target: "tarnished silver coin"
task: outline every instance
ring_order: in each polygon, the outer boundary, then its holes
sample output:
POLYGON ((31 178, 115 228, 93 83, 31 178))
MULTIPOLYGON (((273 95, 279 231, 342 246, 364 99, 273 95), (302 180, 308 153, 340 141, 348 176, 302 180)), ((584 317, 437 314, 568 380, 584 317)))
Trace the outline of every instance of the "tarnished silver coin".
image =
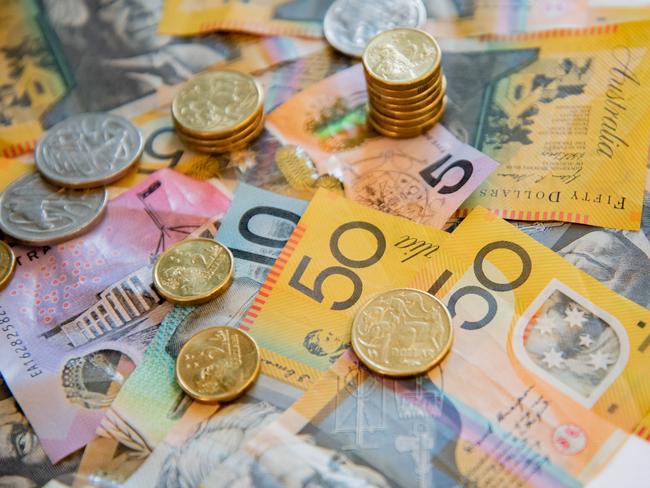
POLYGON ((52 185, 46 181, 37 173, 30 173, 16 180, 8 186, 0 197, 0 228, 8 235, 25 244, 32 245, 41 245, 52 244, 70 239, 86 232, 99 221, 105 210, 108 198, 107 188, 77 190, 60 188, 52 185))
POLYGON ((329 8, 324 19, 324 31, 327 41, 336 49, 350 56, 360 57, 371 38, 383 31, 397 27, 422 27, 426 21, 426 10, 422 0, 336 0, 329 8))
POLYGON ((107 113, 88 113, 70 117, 51 128, 36 147, 35 156, 36 165, 41 175, 54 184, 68 188, 91 188, 105 185, 117 180, 126 174, 138 161, 144 146, 144 139, 139 130, 129 121, 122 117, 107 113))

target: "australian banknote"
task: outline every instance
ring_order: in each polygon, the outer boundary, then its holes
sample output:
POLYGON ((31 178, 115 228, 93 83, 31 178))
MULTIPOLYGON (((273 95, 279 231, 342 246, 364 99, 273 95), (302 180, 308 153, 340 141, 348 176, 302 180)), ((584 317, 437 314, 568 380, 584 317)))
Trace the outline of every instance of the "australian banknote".
POLYGON ((572 422, 587 440, 600 447, 604 439, 596 440, 586 419, 597 416, 625 431, 632 432, 650 410, 650 389, 644 379, 650 372, 650 357, 647 350, 650 310, 630 301, 589 276, 558 255, 483 208, 477 208, 453 231, 452 248, 459 262, 432 259, 431 264, 413 285, 440 294, 452 315, 455 332, 453 350, 464 357, 468 363, 502 382, 508 381, 533 388, 544 395, 555 415, 570 411, 575 417, 572 422))
POLYGON ((44 129, 70 115, 81 112, 100 111, 123 107, 122 112, 129 116, 142 113, 171 101, 176 86, 203 69, 210 67, 226 67, 248 72, 264 69, 273 64, 302 56, 323 45, 319 42, 290 38, 264 38, 240 35, 217 35, 180 39, 157 34, 157 28, 163 0, 120 0, 108 2, 97 2, 93 0, 47 1, 18 0, 0 3, 0 17, 8 19, 0 36, 0 77, 2 88, 0 100, 0 156, 13 157, 31 150, 44 129))
POLYGON ((650 113, 640 101, 650 96, 648 38, 648 23, 640 22, 608 26, 604 28, 554 32, 550 35, 517 36, 503 42, 459 41, 444 44, 443 66, 448 80, 447 96, 451 99, 442 123, 456 136, 502 163, 463 205, 468 210, 479 204, 506 218, 524 220, 558 220, 619 229, 638 230, 640 226, 647 156, 648 120, 650 113), (454 52, 457 47, 465 52, 454 52))
POLYGON ((367 127, 367 92, 362 66, 358 64, 326 79, 297 94, 271 113, 266 125, 282 142, 300 146, 314 159, 321 173, 342 175, 346 196, 359 203, 440 229, 461 204, 498 165, 494 160, 457 139, 440 124, 421 136, 406 140, 396 140, 380 136, 367 127))
MULTIPOLYGON (((57 460, 82 446, 92 438, 105 410, 134 366, 139 360, 169 307, 151 287, 151 267, 158 253, 226 212, 231 200, 210 184, 196 181, 171 170, 153 173, 149 178, 109 203, 106 216, 94 230, 83 236, 59 245, 31 248, 14 246, 18 266, 15 276, 0 298, 2 321, 0 368, 8 384, 37 433, 50 459, 57 460)), ((43 202, 42 214, 25 214, 25 218, 47 219, 66 211, 53 203, 43 202)))
POLYGON ((322 20, 332 1, 298 0, 216 0, 165 0, 159 29, 161 33, 173 35, 190 35, 222 30, 241 31, 265 35, 322 36, 322 20))

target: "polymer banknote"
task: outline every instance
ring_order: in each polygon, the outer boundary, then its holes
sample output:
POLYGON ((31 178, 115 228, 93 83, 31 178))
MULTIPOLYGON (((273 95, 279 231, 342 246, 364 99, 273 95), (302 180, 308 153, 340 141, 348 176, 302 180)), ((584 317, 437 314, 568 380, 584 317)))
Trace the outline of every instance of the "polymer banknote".
POLYGON ((440 124, 419 137, 398 141, 380 136, 367 127, 367 92, 362 66, 358 64, 313 85, 296 95, 272 112, 267 121, 267 128, 284 143, 300 146, 314 159, 321 173, 340 175, 343 180, 346 196, 359 203, 440 229, 462 203, 498 166, 497 162, 457 139, 440 124))
MULTIPOLYGON (((160 298, 151 285, 151 268, 158 254, 175 242, 186 237, 226 213, 230 199, 209 183, 196 181, 171 170, 161 170, 110 202, 105 216, 98 226, 86 235, 58 245, 33 248, 14 246, 18 266, 15 276, 0 298, 2 333, 0 337, 0 370, 35 430, 46 453, 54 462, 84 445, 93 437, 106 408, 112 402, 124 381, 141 357, 170 306, 160 298)), ((26 208, 22 218, 34 220, 35 225, 46 226, 54 219, 65 219, 70 209, 52 200, 45 200, 38 212, 26 208)))
POLYGON ((640 228, 646 170, 649 110, 643 101, 650 96, 650 63, 648 23, 640 22, 577 30, 561 30, 548 33, 516 36, 500 41, 459 40, 443 44, 443 66, 448 82, 447 95, 450 100, 442 124, 459 138, 502 163, 463 205, 465 212, 479 204, 508 219, 565 221, 619 229, 636 230, 640 228))

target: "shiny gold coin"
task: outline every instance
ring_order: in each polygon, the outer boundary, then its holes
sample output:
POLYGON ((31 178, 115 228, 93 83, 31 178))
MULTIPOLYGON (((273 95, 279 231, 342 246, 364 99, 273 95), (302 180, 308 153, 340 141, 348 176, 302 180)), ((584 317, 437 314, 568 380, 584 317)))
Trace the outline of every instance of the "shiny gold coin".
MULTIPOLYGON (((374 100, 371 101, 371 109, 383 116, 393 119, 397 122, 402 121, 414 121, 437 112, 440 108, 442 99, 446 92, 442 89, 433 100, 428 105, 418 108, 418 105, 410 107, 404 110, 394 110, 374 100)), ((398 123, 397 125, 402 125, 398 123)))
POLYGON ((253 384, 259 375, 261 364, 259 348, 253 338, 241 330, 231 327, 219 326, 205 329, 192 336, 180 350, 176 362, 175 374, 178 384, 188 395, 197 400, 207 402, 227 402, 239 397, 253 384))
POLYGON ((241 72, 226 70, 218 70, 205 73, 197 76, 184 84, 173 99, 172 106, 172 117, 183 129, 185 133, 194 137, 226 137, 236 133, 251 123, 257 115, 262 104, 263 94, 262 89, 252 76, 241 72))
POLYGON ((14 253, 10 246, 3 241, 0 241, 0 290, 2 290, 8 286, 15 272, 16 258, 14 253))
POLYGON ((403 98, 388 96, 375 90, 372 86, 368 85, 367 90, 369 99, 388 105, 399 107, 403 110, 405 106, 409 107, 415 104, 425 104, 439 94, 441 90, 446 90, 446 84, 443 86, 444 77, 433 85, 427 91, 417 95, 403 98))
POLYGON ((434 73, 431 77, 417 84, 396 88, 389 88, 375 81, 366 72, 365 75, 366 83, 369 90, 376 94, 400 99, 420 96, 420 95, 431 92, 432 88, 439 87, 442 77, 442 70, 440 69, 434 73))
POLYGON ((441 60, 441 50, 436 40, 429 34, 419 29, 411 28, 394 28, 380 33, 370 40, 362 56, 363 65, 366 72, 377 84, 390 88, 408 88, 421 82, 431 79, 440 68, 441 60))
POLYGON ((368 122, 371 127, 381 135, 392 138, 411 138, 419 136, 431 129, 439 122, 444 115, 447 101, 447 98, 445 97, 439 113, 428 122, 417 128, 407 129, 398 127, 382 125, 382 124, 373 119, 373 114, 371 111, 368 115, 368 122))
POLYGON ((413 376, 426 372, 441 362, 451 348, 453 337, 453 331, 450 313, 444 305, 433 295, 416 289, 400 288, 382 293, 372 298, 361 307, 354 319, 352 327, 352 346, 355 352, 364 365, 376 373, 396 377, 413 376))
POLYGON ((442 105, 442 100, 439 100, 423 114, 413 118, 402 120, 387 116, 374 109, 372 105, 369 106, 369 112, 376 122, 389 128, 400 128, 409 129, 416 128, 429 123, 440 112, 442 105))
POLYGON ((264 121, 264 115, 263 108, 260 106, 254 117, 248 125, 241 127, 238 131, 226 136, 214 135, 216 136, 196 136, 190 133, 186 132, 182 125, 181 125, 176 121, 174 121, 174 126, 176 131, 179 136, 194 142, 201 144, 215 143, 218 144, 226 144, 241 139, 255 130, 264 121))
POLYGON ((176 243, 160 255, 154 267, 153 276, 153 282, 158 292, 171 303, 193 305, 207 302, 225 291, 232 281, 234 266, 233 255, 227 247, 216 241, 204 238, 192 238, 176 243))
POLYGON ((244 148, 254 141, 260 135, 264 128, 264 124, 260 123, 253 131, 242 138, 226 144, 222 144, 218 142, 212 143, 198 143, 192 139, 188 139, 179 133, 178 134, 181 141, 190 148, 196 151, 206 153, 224 153, 233 152, 244 148))

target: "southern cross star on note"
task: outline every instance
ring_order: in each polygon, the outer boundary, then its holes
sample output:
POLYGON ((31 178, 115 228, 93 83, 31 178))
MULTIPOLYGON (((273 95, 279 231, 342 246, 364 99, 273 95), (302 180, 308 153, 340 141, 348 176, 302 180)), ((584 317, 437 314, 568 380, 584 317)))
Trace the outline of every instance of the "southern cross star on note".
POLYGON ((571 307, 567 309, 566 314, 564 320, 568 323, 571 328, 575 327, 582 328, 587 319, 585 316, 585 312, 577 308, 571 307))
POLYGON ((545 314, 539 317, 536 322, 536 327, 541 334, 546 334, 551 335, 555 329, 556 325, 554 321, 550 316, 545 314))
POLYGON ((609 366, 610 365, 616 362, 614 358, 612 358, 610 354, 602 351, 602 349, 590 354, 589 365, 591 366, 596 370, 602 369, 607 371, 609 366))
POLYGON ((593 343, 594 342, 590 335, 586 334, 581 334, 579 337, 579 345, 583 347, 589 348, 593 343))
POLYGON ((564 365, 564 358, 562 352, 558 351, 554 348, 552 348, 544 354, 543 360, 546 364, 549 369, 556 368, 562 368, 564 365))

